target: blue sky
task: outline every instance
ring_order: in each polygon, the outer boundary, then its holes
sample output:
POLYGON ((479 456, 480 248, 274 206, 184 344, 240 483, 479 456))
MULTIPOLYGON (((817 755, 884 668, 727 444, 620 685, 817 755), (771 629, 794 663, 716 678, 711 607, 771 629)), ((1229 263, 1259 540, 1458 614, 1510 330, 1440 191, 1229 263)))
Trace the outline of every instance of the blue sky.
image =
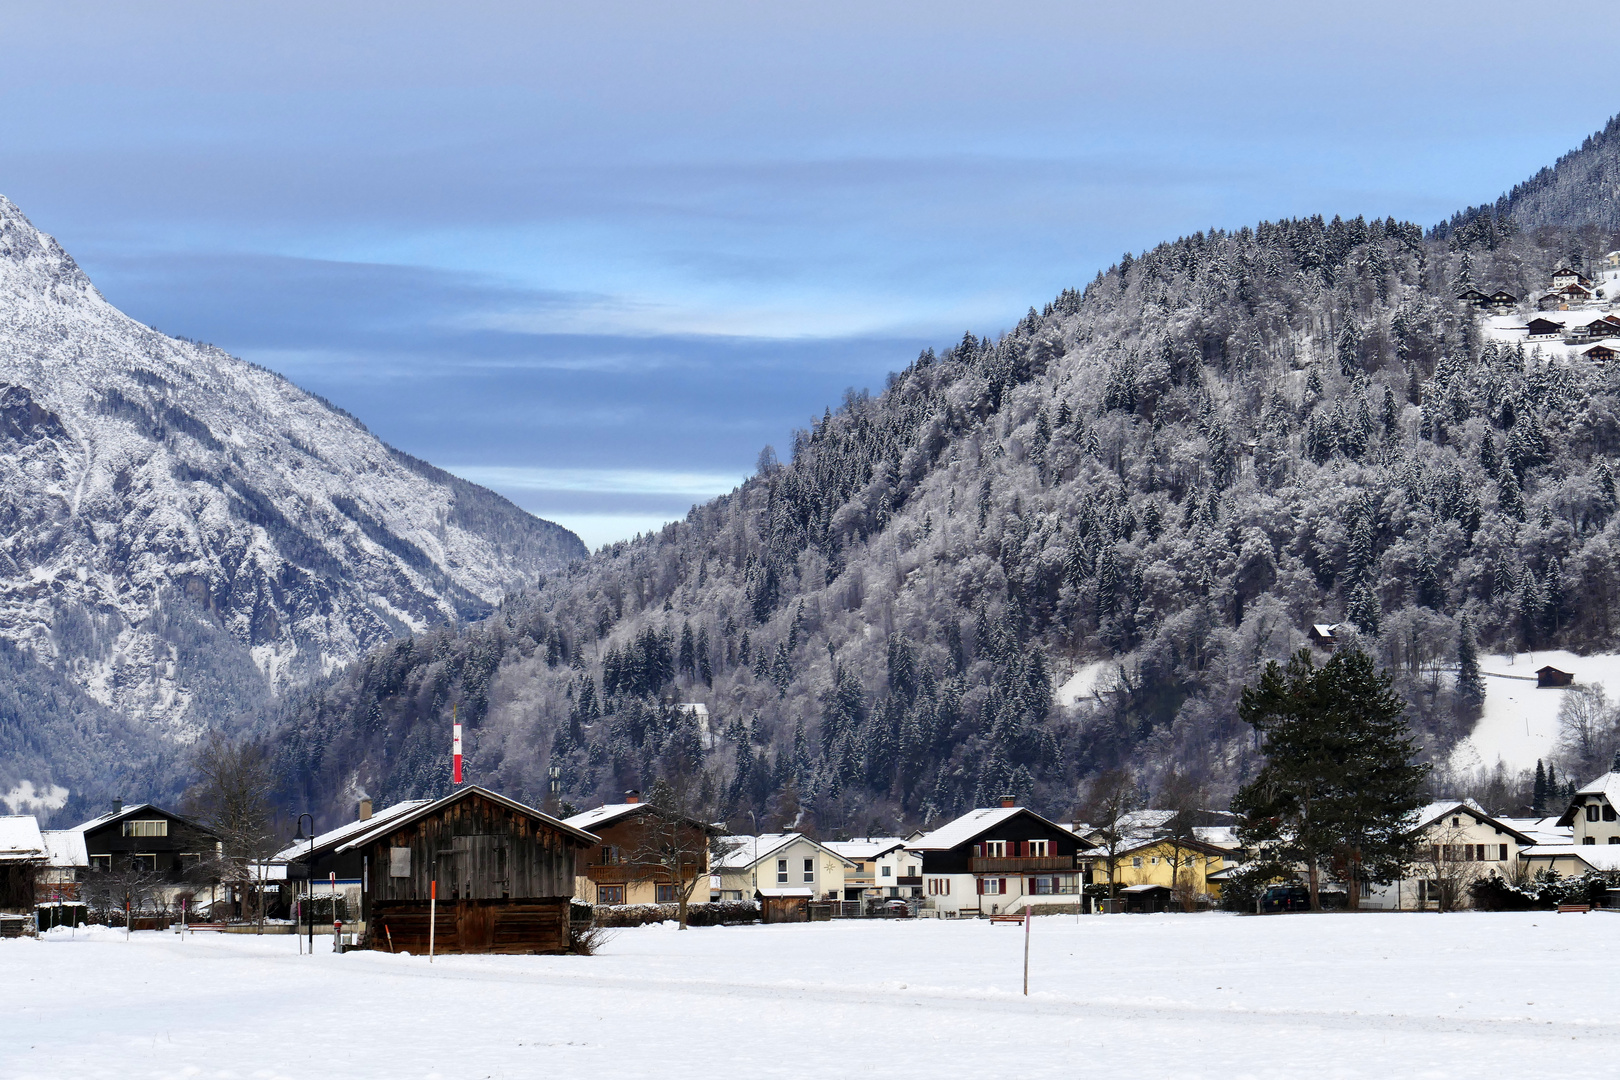
POLYGON ((1620 101, 1583 101, 1549 64, 1526 62, 1524 8, 1490 3, 1311 5, 1272 3, 762 3, 96 4, 9 3, 0 87, 0 189, 74 253, 110 299, 141 320, 271 366, 355 413, 383 438, 574 528, 593 546, 655 526, 742 479, 765 444, 779 446, 850 387, 874 387, 926 346, 999 330, 1120 256, 1194 230, 1299 214, 1389 215, 1430 224, 1462 205, 1491 199, 1601 126, 1620 101))

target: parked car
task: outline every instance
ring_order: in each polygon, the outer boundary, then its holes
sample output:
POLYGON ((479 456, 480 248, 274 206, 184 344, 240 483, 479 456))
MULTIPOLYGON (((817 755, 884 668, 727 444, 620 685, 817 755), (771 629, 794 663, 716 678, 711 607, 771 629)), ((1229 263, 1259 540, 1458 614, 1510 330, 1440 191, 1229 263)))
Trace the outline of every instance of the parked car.
POLYGON ((1310 909, 1310 897, 1308 888, 1302 885, 1273 885, 1267 887, 1261 895, 1260 908, 1263 913, 1281 913, 1299 911, 1306 911, 1310 909))
POLYGON ((911 917, 913 913, 910 904, 905 899, 889 899, 883 905, 881 911, 885 916, 902 918, 911 917))

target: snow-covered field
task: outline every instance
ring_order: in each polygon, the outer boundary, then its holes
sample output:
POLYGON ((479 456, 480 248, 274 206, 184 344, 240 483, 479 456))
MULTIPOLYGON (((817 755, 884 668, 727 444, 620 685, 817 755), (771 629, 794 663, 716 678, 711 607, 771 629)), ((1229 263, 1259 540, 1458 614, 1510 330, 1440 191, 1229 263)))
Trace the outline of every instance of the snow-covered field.
POLYGON ((981 922, 871 922, 689 930, 654 927, 620 932, 597 957, 421 957, 364 954, 298 956, 293 938, 99 933, 0 942, 0 978, 9 991, 0 1023, 0 1078, 350 1077, 813 1077, 853 1073, 899 1077, 1555 1077, 1611 1075, 1620 1028, 1612 1003, 1620 986, 1620 915, 1468 914, 1045 917, 1032 926, 1031 997, 1020 996, 1023 931, 981 922))
POLYGON ((1533 769, 1537 759, 1549 759, 1556 744, 1558 711, 1564 695, 1561 689, 1539 689, 1534 681, 1536 669, 1547 664, 1574 673, 1577 683, 1602 686, 1611 701, 1620 701, 1620 655, 1604 654, 1581 657, 1564 650, 1481 657, 1481 670, 1486 673, 1486 696, 1483 715, 1474 732, 1457 746, 1450 761, 1453 767, 1462 770, 1493 766, 1499 758, 1512 769, 1533 769))

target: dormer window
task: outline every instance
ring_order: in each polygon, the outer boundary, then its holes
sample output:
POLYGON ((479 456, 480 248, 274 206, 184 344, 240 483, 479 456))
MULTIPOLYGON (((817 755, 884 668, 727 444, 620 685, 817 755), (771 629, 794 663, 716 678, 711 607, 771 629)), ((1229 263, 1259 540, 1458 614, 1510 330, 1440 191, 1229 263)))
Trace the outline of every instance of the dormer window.
POLYGON ((1604 821, 1612 822, 1617 820, 1620 815, 1617 815, 1616 810, 1612 805, 1605 804, 1602 809, 1602 816, 1604 821))
POLYGON ((1596 822, 1600 820, 1601 812, 1600 806, 1594 803, 1585 807, 1585 817, 1588 822, 1596 822))

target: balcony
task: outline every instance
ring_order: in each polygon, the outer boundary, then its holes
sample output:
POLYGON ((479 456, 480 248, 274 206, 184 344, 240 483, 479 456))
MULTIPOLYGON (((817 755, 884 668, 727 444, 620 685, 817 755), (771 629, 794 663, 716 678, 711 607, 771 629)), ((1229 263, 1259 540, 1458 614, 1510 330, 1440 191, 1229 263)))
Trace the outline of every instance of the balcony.
POLYGON ((923 883, 923 877, 919 875, 915 876, 900 876, 894 879, 894 883, 898 886, 921 886, 923 883))
POLYGON ((970 871, 976 874, 1008 874, 1062 872, 1073 872, 1076 868, 1076 859, 1072 856, 1048 856, 1044 857, 1002 858, 971 858, 970 871))

